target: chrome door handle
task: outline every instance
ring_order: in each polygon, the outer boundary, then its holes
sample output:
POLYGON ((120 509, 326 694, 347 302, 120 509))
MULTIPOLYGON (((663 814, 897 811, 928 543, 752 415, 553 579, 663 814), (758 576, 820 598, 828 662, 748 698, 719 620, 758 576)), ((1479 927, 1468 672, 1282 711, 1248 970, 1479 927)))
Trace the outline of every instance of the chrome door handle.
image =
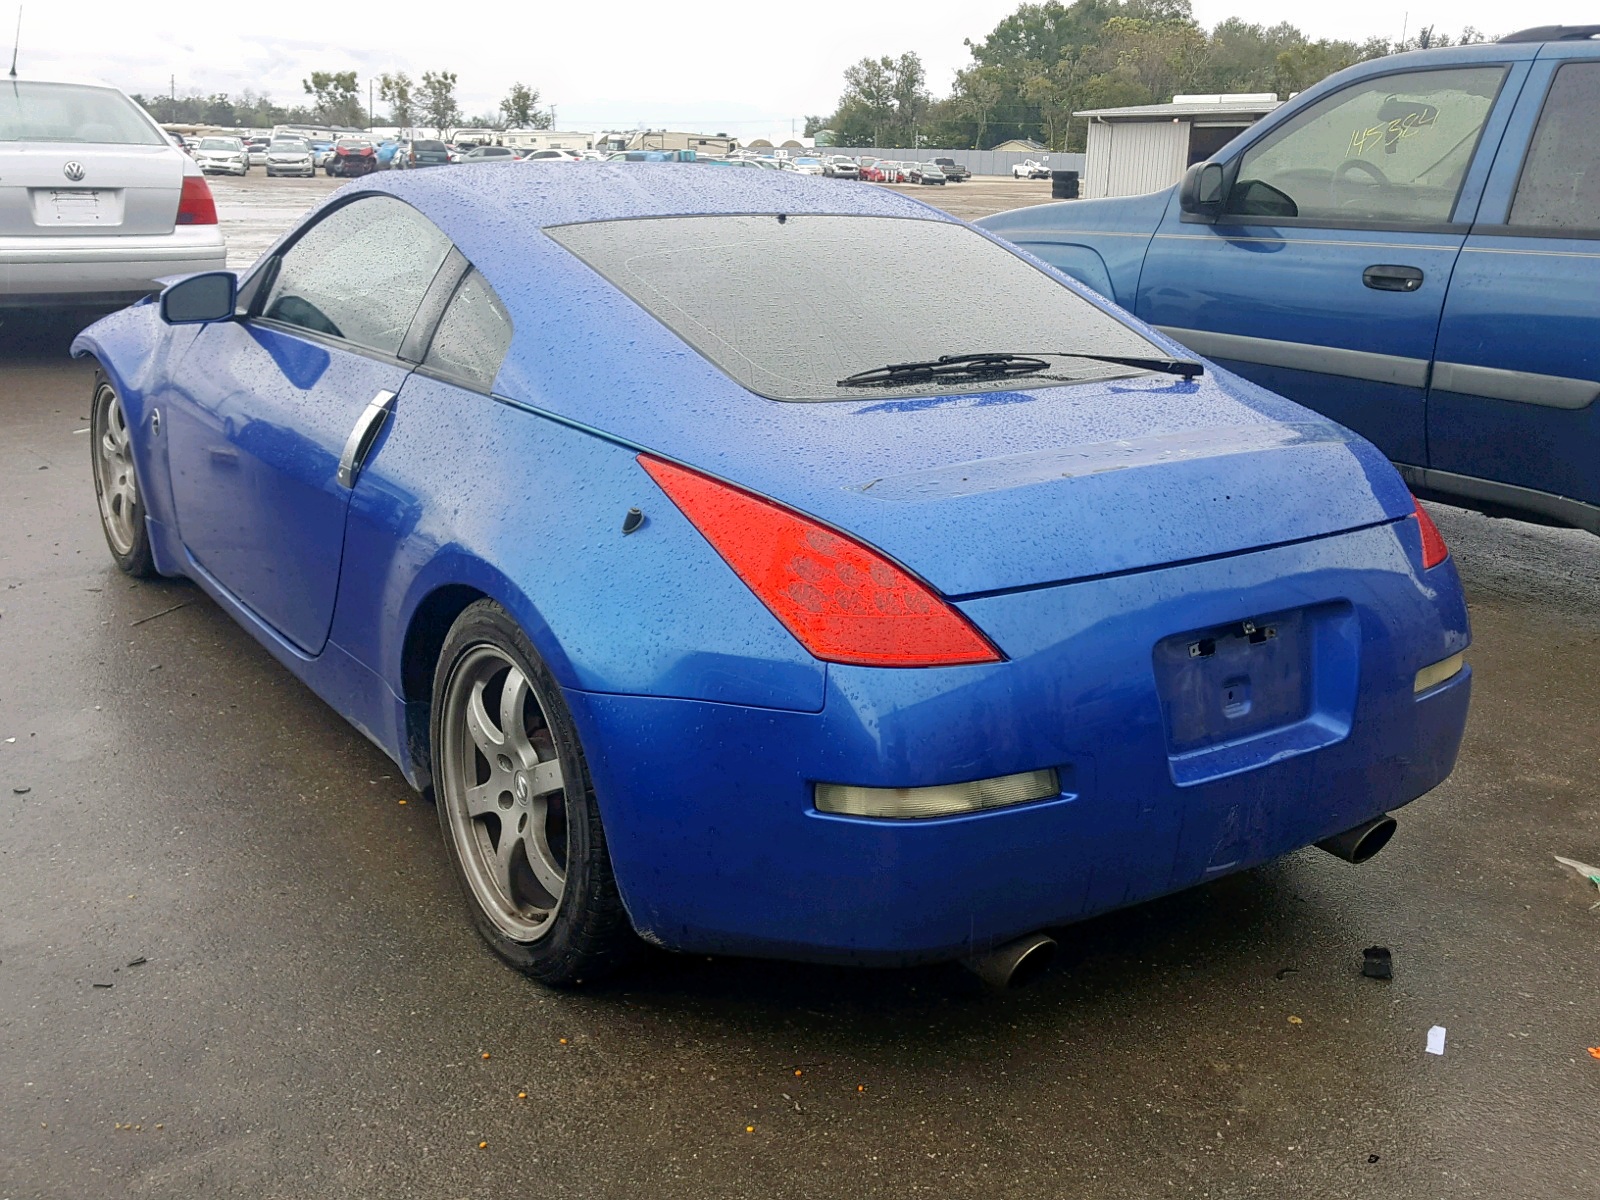
POLYGON ((384 389, 378 393, 363 411, 348 437, 338 466, 337 477, 340 485, 352 489, 363 464, 392 408, 396 393, 384 389))

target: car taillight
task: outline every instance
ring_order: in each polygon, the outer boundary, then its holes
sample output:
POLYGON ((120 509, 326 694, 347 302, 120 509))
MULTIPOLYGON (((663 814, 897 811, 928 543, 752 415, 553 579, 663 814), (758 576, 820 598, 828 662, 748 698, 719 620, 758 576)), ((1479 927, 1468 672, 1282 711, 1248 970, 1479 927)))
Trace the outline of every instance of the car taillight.
POLYGON ((214 198, 205 177, 197 175, 184 175, 182 182, 182 188, 175 224, 184 225, 217 225, 218 219, 214 198))
POLYGON ((873 549, 784 505, 661 459, 640 454, 639 463, 756 596, 813 656, 824 661, 873 667, 930 667, 1003 661, 1001 655, 982 633, 926 584, 873 549))
POLYGON ((1424 569, 1430 569, 1442 563, 1449 555, 1448 547, 1432 519, 1414 498, 1414 508, 1421 536, 1422 554, 1422 562, 1424 569))

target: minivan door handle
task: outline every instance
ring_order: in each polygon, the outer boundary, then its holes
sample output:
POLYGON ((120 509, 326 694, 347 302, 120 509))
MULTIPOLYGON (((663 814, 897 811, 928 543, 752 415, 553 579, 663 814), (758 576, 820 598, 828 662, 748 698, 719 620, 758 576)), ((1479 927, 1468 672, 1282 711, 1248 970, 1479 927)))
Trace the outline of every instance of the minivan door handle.
POLYGON ((1414 292, 1422 286, 1424 274, 1421 269, 1409 266, 1386 264, 1375 264, 1365 269, 1362 276, 1364 285, 1370 289, 1397 292, 1414 292))
POLYGON ((347 440, 338 466, 337 477, 340 485, 352 489, 363 464, 392 408, 396 393, 383 389, 370 401, 356 422, 347 440))

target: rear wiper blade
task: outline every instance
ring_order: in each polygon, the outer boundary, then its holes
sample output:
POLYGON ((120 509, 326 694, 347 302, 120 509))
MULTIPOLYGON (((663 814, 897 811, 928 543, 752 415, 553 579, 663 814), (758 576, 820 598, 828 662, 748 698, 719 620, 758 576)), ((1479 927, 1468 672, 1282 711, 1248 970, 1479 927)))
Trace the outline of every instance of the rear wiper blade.
POLYGON ((1203 364, 1195 360, 1148 356, 1114 355, 1081 352, 1042 351, 1025 354, 997 352, 948 355, 935 359, 888 365, 856 373, 838 381, 836 387, 894 386, 943 379, 974 379, 1032 375, 1048 368, 1047 358, 1066 358, 1096 361, 1179 376, 1188 381, 1204 372, 1203 364))
POLYGON ((836 386, 844 387, 898 385, 950 378, 990 378, 1034 374, 1048 368, 1049 364, 1043 358, 1009 353, 970 353, 941 356, 937 359, 891 364, 853 374, 837 381, 836 386))

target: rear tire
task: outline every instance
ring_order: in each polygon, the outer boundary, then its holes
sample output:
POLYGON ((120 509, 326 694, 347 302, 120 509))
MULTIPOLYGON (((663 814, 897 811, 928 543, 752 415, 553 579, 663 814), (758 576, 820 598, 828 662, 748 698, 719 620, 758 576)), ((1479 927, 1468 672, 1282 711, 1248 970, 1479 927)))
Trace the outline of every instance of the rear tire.
POLYGON ((104 374, 97 371, 91 407, 91 466, 103 534, 118 568, 134 578, 150 578, 156 576, 149 534, 133 461, 130 431, 118 392, 104 374))
POLYGON ((562 987, 598 979, 628 964, 641 948, 619 897, 598 806, 577 732, 559 688, 523 631, 500 605, 486 599, 469 606, 450 629, 436 666, 431 723, 431 760, 436 803, 447 852, 479 933, 506 963, 548 985, 562 987))

